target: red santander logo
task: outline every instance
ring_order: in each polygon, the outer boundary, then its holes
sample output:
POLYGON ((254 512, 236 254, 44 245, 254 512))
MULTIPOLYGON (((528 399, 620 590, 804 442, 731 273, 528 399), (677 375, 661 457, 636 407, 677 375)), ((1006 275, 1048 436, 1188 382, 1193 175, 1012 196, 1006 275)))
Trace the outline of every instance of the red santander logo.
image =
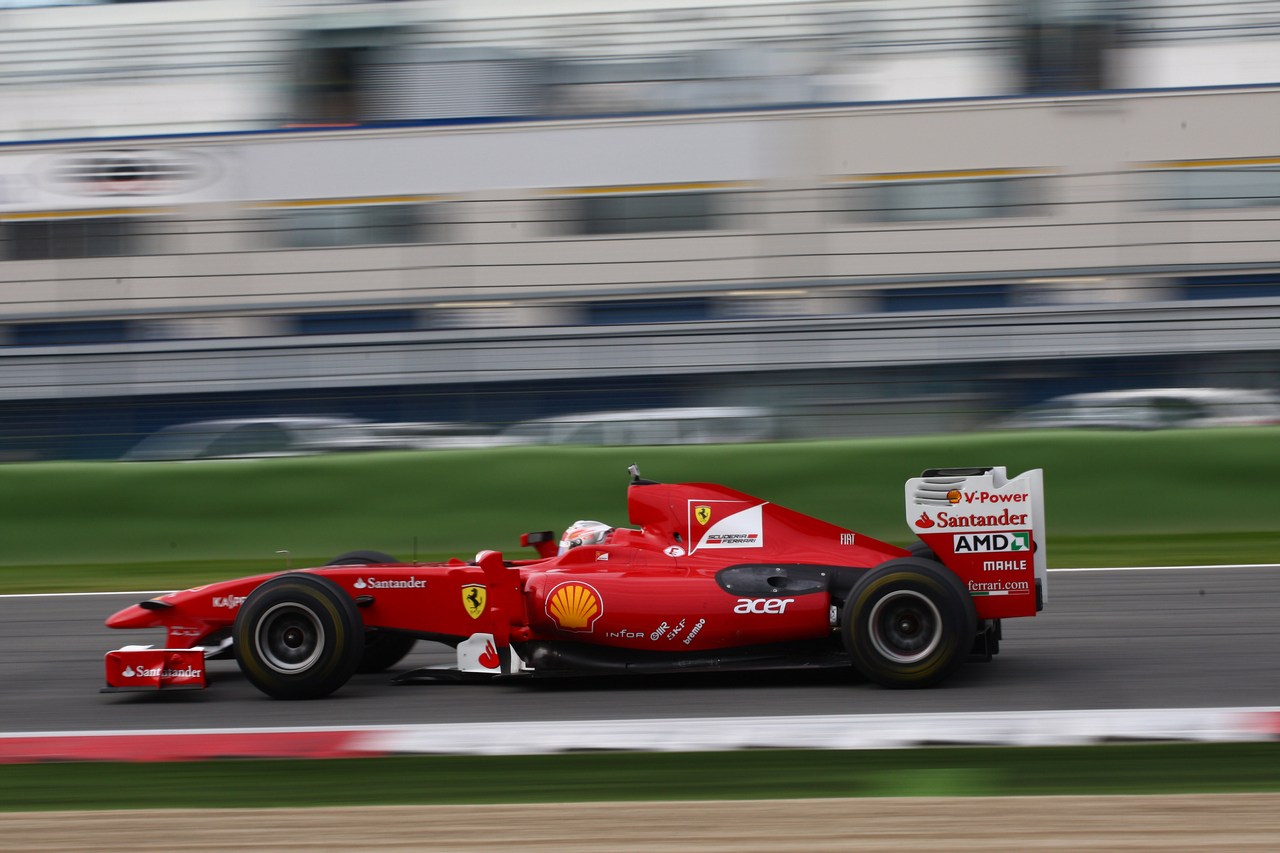
POLYGON ((497 651, 492 641, 488 641, 485 648, 478 661, 481 666, 490 669, 498 669, 501 664, 497 651))
POLYGON ((970 528, 995 528, 1025 527, 1029 524, 1027 513, 1012 513, 1007 507, 998 513, 988 514, 959 514, 940 511, 936 513, 936 519, 923 512, 915 523, 916 528, 927 529, 937 527, 941 529, 970 528))

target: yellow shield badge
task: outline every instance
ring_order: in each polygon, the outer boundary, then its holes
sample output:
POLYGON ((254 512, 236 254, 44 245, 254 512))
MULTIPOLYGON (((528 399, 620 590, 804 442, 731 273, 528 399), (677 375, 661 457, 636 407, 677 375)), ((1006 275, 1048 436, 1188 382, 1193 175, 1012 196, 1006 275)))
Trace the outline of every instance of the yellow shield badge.
POLYGON ((700 524, 705 525, 709 522, 711 515, 711 507, 705 505, 695 506, 694 514, 696 519, 700 524))
POLYGON ((476 584, 468 584, 461 587, 462 598, 464 607, 469 615, 474 619, 478 619, 484 611, 486 602, 486 589, 484 585, 476 584))

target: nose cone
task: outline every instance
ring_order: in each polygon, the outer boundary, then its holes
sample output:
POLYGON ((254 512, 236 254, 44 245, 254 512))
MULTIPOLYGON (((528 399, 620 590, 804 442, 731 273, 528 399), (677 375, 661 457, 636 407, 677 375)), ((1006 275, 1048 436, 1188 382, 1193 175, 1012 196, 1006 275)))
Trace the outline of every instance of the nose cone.
POLYGON ((146 609, 140 605, 131 605, 110 616, 105 622, 107 627, 118 629, 131 629, 152 627, 159 624, 157 611, 146 609))

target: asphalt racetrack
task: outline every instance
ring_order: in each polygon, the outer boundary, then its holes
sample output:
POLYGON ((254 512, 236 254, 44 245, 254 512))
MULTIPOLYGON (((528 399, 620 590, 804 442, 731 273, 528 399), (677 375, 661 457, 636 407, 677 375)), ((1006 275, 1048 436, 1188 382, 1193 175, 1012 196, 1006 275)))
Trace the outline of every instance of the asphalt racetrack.
MULTIPOLYGON (((211 662, 208 690, 157 694, 101 694, 104 652, 128 643, 163 643, 161 633, 113 631, 102 626, 108 614, 146 595, 120 594, 0 597, 0 731, 12 733, 222 727, 333 726, 539 720, 592 720, 751 715, 797 715, 966 711, 1274 706, 1280 687, 1280 569, 1279 565, 1235 568, 1067 570, 1051 571, 1048 606, 1037 618, 1006 621, 1001 653, 989 664, 970 663, 940 688, 898 692, 862 682, 843 671, 626 677, 493 683, 392 685, 388 674, 360 675, 333 696, 319 701, 286 702, 269 699, 243 681, 233 660, 211 662)), ((445 647, 422 643, 394 672, 451 658, 445 647)))

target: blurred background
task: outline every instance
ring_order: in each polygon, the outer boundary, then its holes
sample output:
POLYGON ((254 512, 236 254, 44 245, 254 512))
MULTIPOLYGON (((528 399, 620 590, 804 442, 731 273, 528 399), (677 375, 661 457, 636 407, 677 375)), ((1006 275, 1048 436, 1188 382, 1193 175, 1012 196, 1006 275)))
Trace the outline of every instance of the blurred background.
POLYGON ((1192 0, 405 0, 398 2, 207 0, 125 3, 0 0, 0 459, 167 459, 531 443, 656 444, 843 437, 1042 427, 1127 429, 1280 422, 1280 0, 1199 3, 1192 0))

